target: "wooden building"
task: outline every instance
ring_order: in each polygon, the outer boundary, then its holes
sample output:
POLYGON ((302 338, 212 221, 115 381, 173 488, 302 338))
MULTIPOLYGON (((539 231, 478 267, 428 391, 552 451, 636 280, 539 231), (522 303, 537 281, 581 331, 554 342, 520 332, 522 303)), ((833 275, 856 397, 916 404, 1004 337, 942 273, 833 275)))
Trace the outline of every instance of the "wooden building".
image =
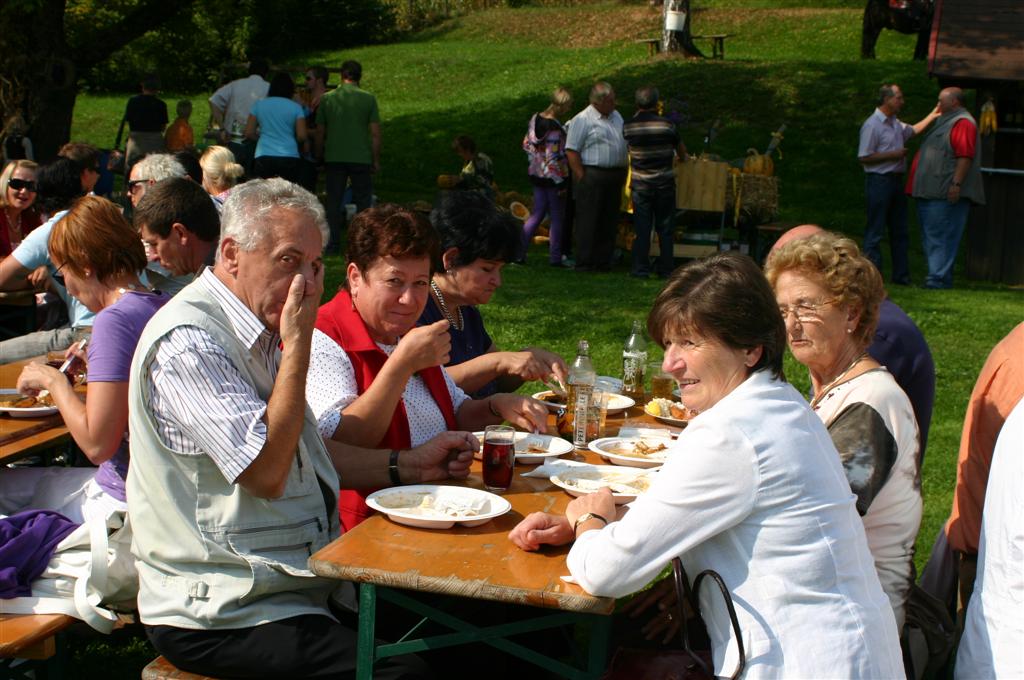
POLYGON ((982 171, 987 205, 972 209, 967 229, 967 274, 969 278, 1024 285, 1024 0, 937 0, 929 50, 929 72, 943 87, 954 86, 975 91, 972 115, 980 121, 981 107, 991 99, 996 105, 998 132, 981 137, 982 171))

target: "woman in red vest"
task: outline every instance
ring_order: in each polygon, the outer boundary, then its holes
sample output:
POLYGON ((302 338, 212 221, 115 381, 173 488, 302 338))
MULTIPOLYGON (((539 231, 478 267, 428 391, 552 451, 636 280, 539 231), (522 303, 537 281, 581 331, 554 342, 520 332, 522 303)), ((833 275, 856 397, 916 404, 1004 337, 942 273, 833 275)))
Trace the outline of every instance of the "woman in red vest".
MULTIPOLYGON (((390 204, 361 212, 351 224, 348 235, 346 280, 343 289, 319 310, 307 383, 307 399, 317 419, 322 437, 360 446, 397 449, 413 448, 445 430, 475 430, 507 420, 525 430, 544 432, 546 428, 546 409, 540 402, 514 394, 495 394, 481 400, 470 399, 450 378, 441 366, 448 361, 450 342, 447 320, 416 328, 428 296, 433 264, 439 260, 439 238, 430 223, 418 214, 390 204)), ((346 530, 370 514, 362 499, 370 490, 341 492, 341 517, 346 530)))

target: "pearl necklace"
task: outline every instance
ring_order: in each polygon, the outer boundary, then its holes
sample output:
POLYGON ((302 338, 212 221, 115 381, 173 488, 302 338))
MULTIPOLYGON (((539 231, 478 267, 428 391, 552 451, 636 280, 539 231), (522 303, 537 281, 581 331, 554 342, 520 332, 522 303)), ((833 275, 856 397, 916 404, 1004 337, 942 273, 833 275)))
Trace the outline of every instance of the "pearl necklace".
POLYGON ((848 367, 844 370, 832 381, 819 391, 810 404, 811 410, 816 410, 818 405, 831 390, 843 381, 847 374, 861 361, 869 356, 866 351, 855 358, 848 367))
POLYGON ((460 306, 456 308, 458 318, 457 322, 450 313, 445 301, 442 293, 439 287, 432 278, 430 284, 432 290, 435 295, 440 308, 445 317, 449 322, 451 326, 457 330, 462 331, 464 326, 464 320, 462 311, 460 306))

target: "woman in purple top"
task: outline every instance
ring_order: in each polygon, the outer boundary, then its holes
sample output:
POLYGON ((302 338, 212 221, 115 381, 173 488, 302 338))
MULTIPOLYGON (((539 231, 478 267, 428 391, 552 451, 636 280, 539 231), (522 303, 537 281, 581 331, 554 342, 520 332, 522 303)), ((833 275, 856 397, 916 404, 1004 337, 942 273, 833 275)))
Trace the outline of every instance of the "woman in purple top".
MULTIPOLYGON (((88 387, 84 403, 58 369, 38 362, 25 367, 17 382, 19 391, 27 394, 50 393, 77 445, 99 469, 59 468, 36 468, 6 471, 19 473, 15 495, 22 503, 22 509, 53 509, 78 522, 126 508, 125 481, 129 460, 127 438, 129 369, 136 345, 146 323, 169 298, 165 293, 148 291, 140 282, 138 275, 147 262, 140 239, 116 205, 98 196, 82 197, 50 233, 49 253, 68 291, 96 314, 86 358, 73 345, 70 351, 87 360, 88 387)), ((0 490, 8 507, 7 487, 14 485, 5 473, 0 490)))

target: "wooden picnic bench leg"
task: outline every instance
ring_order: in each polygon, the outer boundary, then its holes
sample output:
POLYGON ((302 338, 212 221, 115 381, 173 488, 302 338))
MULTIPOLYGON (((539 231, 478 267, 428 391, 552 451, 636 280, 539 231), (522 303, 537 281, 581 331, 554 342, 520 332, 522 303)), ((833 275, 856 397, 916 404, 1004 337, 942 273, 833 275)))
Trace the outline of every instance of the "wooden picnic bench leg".
POLYGON ((713 39, 713 58, 720 59, 724 59, 724 44, 725 38, 717 37, 713 39))
POLYGON ((376 651, 375 628, 376 585, 368 583, 362 583, 359 587, 359 603, 356 672, 357 680, 372 680, 376 651))

